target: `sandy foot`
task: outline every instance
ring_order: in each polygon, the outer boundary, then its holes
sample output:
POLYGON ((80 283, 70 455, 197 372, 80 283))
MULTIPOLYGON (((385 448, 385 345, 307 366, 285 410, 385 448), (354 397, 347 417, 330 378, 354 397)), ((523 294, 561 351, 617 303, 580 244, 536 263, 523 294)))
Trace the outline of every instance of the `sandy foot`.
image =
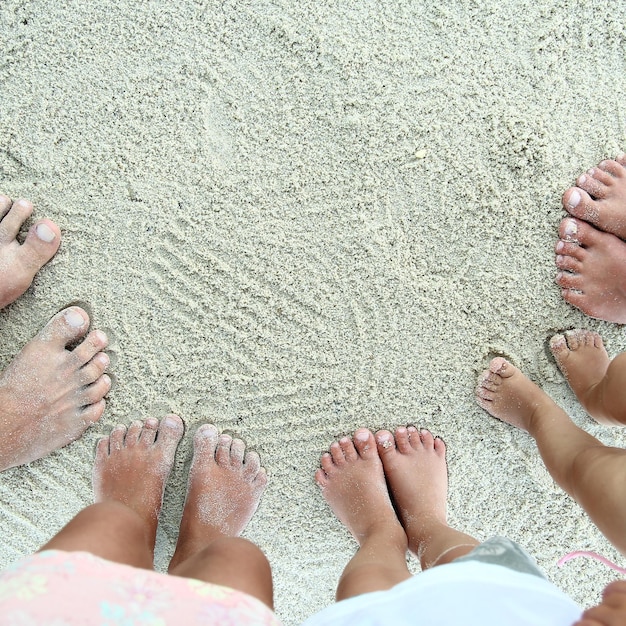
POLYGON ((116 426, 109 436, 100 440, 97 447, 93 476, 95 502, 117 501, 125 504, 136 512, 146 523, 153 546, 166 482, 174 462, 176 449, 184 431, 183 421, 177 415, 168 415, 159 422, 156 418, 148 418, 145 422, 135 421, 127 428, 123 425, 116 426))
POLYGON ((563 196, 563 206, 575 219, 563 219, 559 231, 560 239, 556 245, 557 282, 562 288, 562 295, 565 300, 592 317, 618 323, 626 323, 626 234, 626 156, 622 153, 614 160, 602 161, 598 166, 579 176, 574 187, 567 190, 563 196))
POLYGON ((389 536, 389 541, 403 543, 406 549, 406 535, 399 522, 390 499, 381 460, 378 453, 374 436, 370 430, 362 428, 354 432, 354 438, 344 437, 330 446, 330 453, 324 453, 321 458, 321 468, 316 471, 315 478, 322 491, 323 496, 336 516, 346 527, 361 545, 375 533, 383 533, 389 536))
POLYGON ((10 198, 0 195, 0 308, 7 306, 25 292, 28 288, 38 270, 53 257, 59 248, 61 236, 58 226, 49 220, 40 220, 31 227, 23 244, 17 242, 17 236, 23 224, 33 212, 33 205, 23 198, 12 203, 10 198))
POLYGON ((77 307, 71 307, 55 315, 38 335, 26 345, 0 377, 0 426, 3 435, 0 441, 0 470, 28 463, 66 445, 81 436, 87 427, 101 417, 105 407, 104 397, 110 389, 111 380, 104 372, 109 363, 109 357, 101 351, 107 346, 107 336, 99 330, 88 333, 89 318, 86 312, 77 307), (85 337, 72 351, 66 347, 85 337))
POLYGON ((424 545, 433 534, 433 526, 438 527, 447 525, 446 517, 448 484, 445 443, 440 439, 435 437, 427 430, 418 431, 414 426, 396 428, 395 437, 388 431, 380 431, 376 433, 376 440, 385 475, 400 518, 408 536, 410 550, 420 557, 424 545))
POLYGON ((213 540, 223 536, 236 537, 240 535, 256 511, 267 482, 266 470, 261 467, 259 455, 253 451, 247 451, 243 441, 224 434, 220 435, 215 425, 205 424, 197 429, 194 439, 194 454, 189 476, 187 494, 176 552, 170 564, 170 570, 213 540))
POLYGON ((561 411, 549 396, 527 377, 516 367, 501 357, 497 357, 491 360, 488 370, 483 371, 479 378, 476 390, 476 401, 484 409, 493 416, 514 426, 533 433, 536 419, 547 411, 555 409, 561 411))

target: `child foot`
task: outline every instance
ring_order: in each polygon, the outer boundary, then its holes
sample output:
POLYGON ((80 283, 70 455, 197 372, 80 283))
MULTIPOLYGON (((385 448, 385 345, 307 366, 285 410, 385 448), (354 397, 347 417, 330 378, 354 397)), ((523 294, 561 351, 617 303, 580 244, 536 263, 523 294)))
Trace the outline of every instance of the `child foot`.
POLYGON ((174 461, 176 449, 184 431, 182 419, 175 415, 168 415, 160 421, 154 418, 148 418, 145 422, 135 421, 127 428, 123 425, 116 426, 108 437, 101 439, 98 443, 93 474, 94 493, 96 502, 116 501, 124 504, 136 512, 146 522, 150 544, 154 548, 159 513, 161 509, 165 485, 174 461))
POLYGON ((33 205, 23 198, 12 203, 9 197, 0 194, 0 308, 7 306, 25 292, 30 285, 37 271, 51 259, 58 250, 60 243, 60 231, 57 225, 49 220, 41 220, 35 223, 30 229, 23 244, 17 242, 17 236, 23 224, 32 213, 33 205))
POLYGON ((101 351, 108 345, 106 335, 100 331, 92 331, 71 351, 67 347, 86 335, 89 325, 89 318, 86 312, 77 307, 71 307, 55 315, 36 337, 27 344, 0 377, 0 471, 38 459, 80 437, 89 425, 100 418, 105 408, 104 398, 111 386, 111 380, 104 372, 109 363, 109 357, 101 351))
POLYGON ((406 535, 398 520, 389 496, 382 464, 377 449, 374 437, 370 430, 362 428, 356 431, 353 440, 346 436, 330 446, 330 453, 324 453, 321 458, 321 468, 316 471, 315 478, 322 491, 322 495, 336 516, 348 529, 360 545, 375 534, 384 534, 393 545, 398 544, 405 552, 407 545, 406 535))
POLYGON ((490 361, 489 369, 483 371, 479 378, 476 390, 476 400, 479 405, 493 416, 523 430, 533 433, 542 416, 547 412, 561 411, 551 398, 529 379, 516 367, 501 357, 496 357, 490 361))
MULTIPOLYGON (((615 235, 598 229, 584 221, 572 218, 565 218, 561 223, 559 229, 560 238, 555 247, 556 255, 555 262, 559 271, 556 277, 556 282, 562 289, 562 297, 569 303, 578 308, 591 317, 617 323, 626 323, 626 242, 615 235)), ((626 209, 623 217, 626 219, 626 209)))
POLYGON ((394 436, 391 432, 384 430, 377 432, 375 436, 386 479, 400 518, 409 540, 409 550, 421 558, 426 543, 434 535, 433 527, 447 526, 446 516, 448 483, 445 444, 440 438, 436 438, 427 430, 418 431, 414 426, 397 428, 394 436))
POLYGON ((220 537, 236 537, 240 535, 256 511, 267 482, 266 470, 261 467, 259 455, 253 451, 247 451, 243 441, 224 434, 220 435, 214 425, 206 424, 199 427, 194 438, 194 454, 189 476, 187 495, 176 550, 169 567, 170 572, 190 556, 220 537))
POLYGON ((576 186, 569 189, 564 193, 562 202, 565 210, 573 216, 591 224, 603 231, 614 235, 625 241, 626 237, 626 154, 622 153, 614 160, 604 160, 597 166, 580 175, 576 182, 576 186))

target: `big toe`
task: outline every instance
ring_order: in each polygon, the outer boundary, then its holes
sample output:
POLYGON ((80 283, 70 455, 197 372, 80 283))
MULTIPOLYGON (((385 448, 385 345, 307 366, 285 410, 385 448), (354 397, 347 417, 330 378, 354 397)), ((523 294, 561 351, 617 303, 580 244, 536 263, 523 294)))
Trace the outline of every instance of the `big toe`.
POLYGON ((63 310, 55 315, 41 331, 39 337, 43 341, 49 342, 63 348, 85 335, 89 326, 89 316, 84 310, 77 306, 73 306, 63 310))
POLYGON ((597 202, 592 199, 586 191, 578 187, 572 187, 565 192, 562 199, 562 203, 565 210, 571 215, 596 225, 600 216, 600 208, 597 202))

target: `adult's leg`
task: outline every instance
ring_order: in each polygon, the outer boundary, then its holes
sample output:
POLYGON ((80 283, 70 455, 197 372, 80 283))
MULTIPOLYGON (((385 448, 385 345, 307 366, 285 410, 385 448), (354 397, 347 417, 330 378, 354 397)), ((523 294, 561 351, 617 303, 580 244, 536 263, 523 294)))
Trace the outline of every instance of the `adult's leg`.
POLYGON ((183 422, 178 416, 168 415, 160 422, 152 417, 143 422, 133 422, 128 429, 122 425, 115 427, 109 436, 98 443, 93 475, 94 491, 96 503, 82 511, 40 550, 85 551, 108 560, 141 568, 152 569, 156 531, 165 485, 173 464, 176 449, 184 430, 183 422))
POLYGON ((330 446, 330 452, 321 456, 321 469, 317 470, 315 477, 325 499, 337 517, 347 528, 359 544, 359 549, 344 570, 339 582, 336 595, 338 601, 369 592, 388 589, 411 577, 406 564, 407 537, 397 518, 390 499, 381 462, 373 435, 368 429, 357 429, 352 440, 346 436, 330 446))
POLYGON ((18 243, 17 237, 22 225, 33 212, 33 205, 25 199, 20 199, 13 202, 6 196, 0 194, 0 308, 5 307, 19 297, 30 285, 37 271, 54 256, 60 246, 60 231, 57 225, 49 220, 40 220, 31 227, 23 244, 18 243))
POLYGON ((515 367, 499 356, 491 361, 490 368, 481 374, 476 392, 477 403, 494 416, 510 424, 527 431, 535 440, 542 458, 553 479, 582 506, 597 526, 622 553, 626 555, 626 502, 621 496, 626 479, 626 450, 606 446, 574 424, 567 414, 546 394, 515 367))
POLYGON ((448 486, 445 444, 440 438, 436 438, 427 430, 418 431, 414 426, 396 428, 395 435, 385 430, 376 433, 378 449, 391 495, 408 538, 409 549, 420 559, 422 569, 447 563, 470 552, 480 542, 466 534, 447 525, 447 496, 448 486))
POLYGON ((273 590, 270 566, 263 552, 255 545, 240 536, 255 512, 267 482, 267 475, 256 452, 246 450, 244 442, 224 434, 220 435, 214 425, 206 424, 197 429, 194 439, 194 455, 189 476, 188 489, 177 546, 169 567, 170 574, 199 580, 232 588, 254 596, 273 609, 273 590))
POLYGON ((555 336, 551 339, 550 347, 559 367, 585 410, 598 422, 607 425, 626 425, 626 353, 620 354, 611 361, 598 333, 581 329, 575 329, 555 336))
POLYGON ((105 407, 104 397, 111 388, 111 380, 104 372, 109 363, 109 357, 103 352, 108 342, 106 335, 98 330, 87 333, 89 326, 89 317, 85 311, 76 306, 68 308, 54 316, 35 338, 28 343, 0 376, 0 471, 30 462, 68 444, 81 436, 87 427, 101 417, 105 407), (82 339, 73 349, 68 348, 82 339))

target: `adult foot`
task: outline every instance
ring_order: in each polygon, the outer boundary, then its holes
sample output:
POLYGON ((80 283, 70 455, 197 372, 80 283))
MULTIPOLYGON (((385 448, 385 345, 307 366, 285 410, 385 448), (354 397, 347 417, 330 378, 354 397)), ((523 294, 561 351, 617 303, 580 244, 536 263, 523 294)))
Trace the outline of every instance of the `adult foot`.
POLYGON ((70 307, 54 316, 35 338, 28 343, 0 376, 0 471, 30 462, 66 445, 80 437, 89 425, 100 418, 105 408, 104 398, 111 386, 111 380, 104 372, 110 362, 108 356, 102 351, 107 345, 107 336, 99 330, 88 333, 89 318, 86 312, 78 307, 70 307), (67 348, 85 337, 73 350, 67 348))
POLYGON ((330 452, 321 456, 321 468, 316 471, 315 478, 322 491, 322 495, 339 520, 344 524, 361 546, 372 536, 379 534, 386 537, 391 545, 397 545, 406 552, 407 538, 394 510, 388 492, 382 463, 378 453, 374 436, 370 430, 363 428, 354 432, 354 438, 344 437, 330 446, 330 452))
POLYGON ((586 222, 573 218, 565 218, 561 223, 559 229, 560 238, 555 247, 556 255, 555 263, 559 271, 556 277, 556 282, 562 289, 562 298, 591 317, 617 323, 626 323, 626 242, 613 234, 599 230, 586 222))
POLYGON ((261 467, 259 455, 253 451, 247 451, 243 441, 224 434, 220 435, 214 425, 206 424, 199 427, 194 437, 194 454, 189 475, 187 494, 176 550, 169 567, 170 571, 191 556, 221 537, 236 537, 240 535, 256 511, 267 482, 266 470, 261 467))
POLYGON ((40 220, 31 227, 22 245, 17 240, 17 236, 23 224, 33 211, 33 206, 28 200, 20 199, 12 203, 10 198, 0 194, 0 308, 7 306, 25 292, 30 285, 37 271, 51 259, 58 250, 60 243, 60 231, 57 225, 49 220, 40 220))
POLYGON ((595 167, 580 175, 576 181, 576 186, 570 188, 564 193, 562 201, 564 209, 573 216, 592 224, 602 231, 615 235, 622 240, 626 240, 626 154, 622 153, 614 160, 604 160, 595 167))
POLYGON ((479 378, 475 394, 477 403, 490 414, 497 418, 532 434, 543 416, 547 413, 563 412, 550 397, 517 368, 502 357, 496 357, 490 361, 489 369, 483 371, 479 378))
POLYGON ((414 426, 397 428, 394 435, 387 430, 378 431, 375 436, 386 479, 399 516, 409 540, 409 549, 421 559, 425 545, 434 533, 434 529, 448 526, 446 519, 448 486, 445 443, 440 439, 435 437, 427 430, 418 431, 414 426))
POLYGON ((160 421, 154 418, 149 418, 143 422, 135 421, 128 427, 119 424, 111 432, 110 436, 102 439, 98 442, 93 473, 94 496, 97 503, 113 501, 122 503, 136 512, 146 524, 150 546, 154 548, 158 519, 161 509, 165 485, 174 462, 176 449, 184 431, 182 419, 175 415, 168 415, 160 421))

